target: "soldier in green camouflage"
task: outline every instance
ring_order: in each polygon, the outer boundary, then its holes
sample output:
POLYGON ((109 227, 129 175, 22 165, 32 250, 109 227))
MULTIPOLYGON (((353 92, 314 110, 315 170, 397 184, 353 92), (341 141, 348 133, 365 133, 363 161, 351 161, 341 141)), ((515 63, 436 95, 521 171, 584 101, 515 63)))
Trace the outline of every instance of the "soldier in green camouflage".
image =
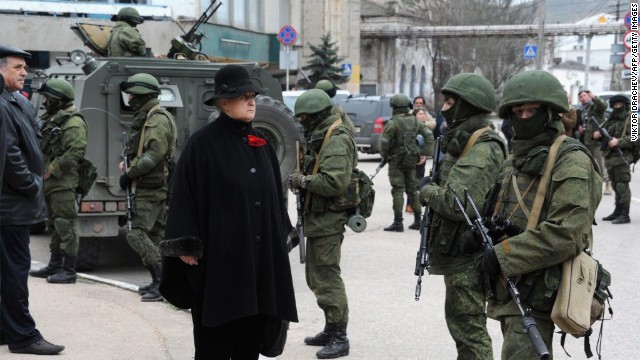
MULTIPOLYGON (((158 248, 159 243, 162 239, 166 222, 166 205, 169 191, 168 178, 174 161, 173 154, 176 146, 177 132, 173 116, 159 104, 160 87, 156 79, 151 74, 137 73, 121 84, 121 90, 129 95, 129 104, 135 112, 124 154, 130 163, 127 172, 120 177, 120 185, 122 189, 131 188, 135 196, 135 215, 133 216, 131 229, 126 236, 128 243, 141 258, 144 266, 150 271, 152 283, 139 289, 143 301, 161 301, 162 297, 159 291, 160 277, 162 271, 161 258, 158 248)), ((124 164, 120 163, 121 169, 124 173, 124 164)))
POLYGON ((493 359, 492 344, 486 327, 485 296, 480 265, 481 254, 480 243, 475 242, 463 217, 456 208, 450 188, 462 195, 466 189, 477 205, 482 207, 484 196, 493 183, 508 152, 505 143, 497 132, 491 129, 489 116, 495 105, 495 91, 493 86, 485 77, 470 73, 461 73, 450 78, 441 90, 445 100, 441 111, 449 129, 442 141, 441 149, 445 155, 440 168, 440 175, 420 190, 420 201, 433 210, 429 248, 431 264, 428 269, 431 274, 443 275, 446 289, 445 316, 449 331, 456 344, 458 359, 493 359))
POLYGON ((118 21, 112 30, 108 40, 107 47, 108 56, 119 57, 125 56, 130 57, 135 56, 142 57, 146 56, 146 44, 135 25, 142 24, 144 20, 135 8, 129 7, 123 7, 118 13, 112 17, 111 21, 118 21))
MULTIPOLYGON (((562 140, 548 184, 539 184, 552 142, 564 134, 564 127, 558 115, 569 111, 566 93, 557 78, 545 71, 533 70, 515 75, 505 83, 498 115, 504 119, 511 119, 514 130, 513 152, 501 168, 494 194, 497 190, 496 200, 487 207, 498 220, 508 220, 521 230, 507 235, 495 236, 493 248, 485 250, 482 260, 482 271, 495 281, 500 272, 508 277, 518 278, 517 286, 524 306, 531 309, 541 336, 551 355, 554 325, 550 315, 556 296, 562 272, 562 263, 574 257, 587 248, 592 240, 592 227, 595 212, 602 195, 602 179, 594 159, 586 147, 575 139, 568 137, 562 140), (539 186, 546 186, 546 196, 541 209, 537 225, 527 230, 528 220, 539 186)), ((489 300, 488 316, 500 322, 504 338, 501 358, 507 360, 539 359, 527 332, 523 328, 521 315, 507 290, 499 282, 495 287, 495 297, 489 300)))
POLYGON ((608 175, 605 169, 602 152, 598 141, 593 138, 593 133, 596 129, 591 119, 594 119, 598 124, 602 124, 605 120, 605 111, 607 107, 606 101, 599 97, 589 90, 581 90, 578 96, 581 103, 581 108, 577 110, 577 120, 579 127, 580 138, 583 144, 587 147, 594 158, 595 158, 601 172, 604 176, 605 185, 604 195, 611 195, 612 191, 612 186, 609 180, 608 175))
MULTIPOLYGON (((610 105, 613 110, 608 120, 604 123, 602 127, 607 130, 611 138, 607 145, 608 146, 603 152, 605 166, 615 194, 615 208, 613 213, 603 218, 606 221, 612 221, 613 224, 622 224, 630 222, 629 211, 630 207, 631 195, 629 184, 631 180, 631 174, 629 164, 633 159, 632 151, 635 146, 639 146, 637 141, 633 143, 630 136, 631 132, 630 110, 630 101, 624 94, 618 94, 609 99, 610 105), (625 159, 621 158, 616 150, 616 147, 620 149, 625 159)), ((593 134, 594 140, 600 140, 603 136, 597 129, 593 134)))
POLYGON ((340 115, 333 113, 333 103, 326 93, 318 89, 311 89, 302 94, 295 103, 295 114, 299 119, 306 135, 307 147, 301 165, 302 172, 295 171, 290 175, 289 184, 291 189, 302 189, 305 201, 304 232, 307 237, 306 260, 305 272, 307 284, 316 297, 319 307, 324 311, 325 327, 323 331, 314 336, 306 337, 303 341, 308 345, 324 347, 316 353, 317 358, 326 359, 349 355, 349 341, 347 337, 348 305, 344 283, 340 275, 341 247, 348 215, 347 210, 340 209, 341 198, 346 192, 357 164, 357 152, 354 138, 347 124, 342 123, 340 115), (328 131, 331 135, 324 141, 328 131))
MULTIPOLYGON (((323 90, 330 98, 334 98, 336 94, 338 89, 332 81, 324 79, 317 82, 315 88, 318 89, 323 90)), ((352 121, 346 113, 343 108, 336 104, 335 103, 332 110, 332 114, 339 114, 343 122, 348 125, 355 137, 355 127, 352 121)))
POLYGON ((404 192, 411 199, 414 218, 414 222, 408 228, 415 230, 420 229, 421 208, 418 197, 418 181, 415 168, 421 156, 433 155, 433 134, 424 123, 417 120, 410 112, 410 101, 405 94, 396 94, 389 100, 392 108, 392 116, 385 125, 381 143, 381 156, 388 161, 389 166, 388 175, 392 190, 394 219, 392 224, 383 230, 387 231, 404 232, 402 212, 404 204, 404 192), (408 162, 409 155, 406 150, 409 144, 418 151, 408 162), (422 135, 425 143, 420 149, 417 143, 417 135, 422 135))
POLYGON ((44 190, 51 236, 50 248, 51 254, 49 264, 40 270, 34 270, 30 272, 30 276, 46 278, 49 283, 75 283, 77 278, 76 273, 76 260, 79 244, 79 238, 76 228, 77 208, 75 191, 79 180, 78 167, 85 154, 87 143, 87 125, 84 119, 76 110, 73 104, 74 92, 72 85, 63 79, 50 79, 37 91, 44 96, 44 105, 47 111, 41 116, 43 137, 42 148, 45 160, 44 190))

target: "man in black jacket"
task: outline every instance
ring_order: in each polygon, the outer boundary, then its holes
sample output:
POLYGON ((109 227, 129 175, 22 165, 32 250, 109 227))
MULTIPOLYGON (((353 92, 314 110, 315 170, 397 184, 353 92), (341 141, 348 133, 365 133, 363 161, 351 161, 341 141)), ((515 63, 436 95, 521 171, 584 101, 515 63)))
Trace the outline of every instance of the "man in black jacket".
POLYGON ((0 291, 2 301, 0 305, 0 328, 5 341, 8 345, 10 352, 43 355, 54 355, 64 350, 64 346, 52 344, 45 340, 37 329, 28 308, 28 286, 27 282, 31 259, 29 244, 29 225, 46 220, 46 215, 43 192, 43 180, 44 164, 38 137, 39 130, 34 118, 35 112, 33 105, 16 92, 22 89, 27 73, 25 59, 31 58, 30 54, 12 46, 0 45, 0 74, 4 79, 4 88, 0 89, 0 105, 3 122, 6 128, 4 136, 6 143, 3 162, 5 175, 2 182, 0 210, 0 273, 2 281, 0 291))

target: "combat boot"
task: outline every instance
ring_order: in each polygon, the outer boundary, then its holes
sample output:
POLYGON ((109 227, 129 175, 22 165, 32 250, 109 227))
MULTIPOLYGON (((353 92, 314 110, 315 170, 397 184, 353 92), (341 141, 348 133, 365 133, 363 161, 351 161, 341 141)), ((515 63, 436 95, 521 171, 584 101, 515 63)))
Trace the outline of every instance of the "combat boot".
POLYGON ((60 252, 51 252, 50 259, 48 265, 38 270, 33 270, 28 273, 34 277, 45 278, 55 274, 61 269, 64 255, 60 252))
POLYGON ((620 210, 621 206, 618 202, 617 204, 616 202, 614 211, 609 215, 602 218, 603 221, 611 221, 615 219, 620 215, 620 210))
POLYGON ((605 185, 604 195, 611 195, 613 193, 612 184, 611 186, 611 181, 607 181, 606 180, 605 185))
POLYGON ((47 277, 47 282, 52 283, 57 283, 64 284, 75 283, 77 279, 76 270, 75 272, 76 262, 76 257, 68 256, 65 255, 63 261, 62 268, 55 274, 47 277))
POLYGON ((330 341, 332 336, 335 331, 335 324, 326 323, 323 331, 319 333, 314 336, 305 337, 303 342, 307 345, 316 346, 326 346, 330 341))
POLYGON ((332 359, 348 355, 350 346, 346 331, 347 323, 338 323, 334 324, 335 328, 333 335, 329 341, 330 342, 315 354, 320 359, 332 359))
POLYGON ((414 222, 410 225, 408 227, 409 229, 414 230, 418 230, 420 229, 421 221, 421 215, 418 213, 414 213, 414 222))
POLYGON ((630 223, 629 211, 630 205, 631 204, 621 204, 621 210, 620 214, 617 218, 612 221, 612 224, 621 224, 630 223))
POLYGON ((389 231, 402 232, 404 231, 402 215, 397 215, 397 213, 394 217, 394 219, 393 223, 389 226, 384 228, 384 231, 389 231))
POLYGON ((150 273, 152 278, 152 283, 150 284, 150 288, 148 292, 144 293, 142 296, 141 301, 146 302, 151 302, 162 301, 163 299, 162 295, 161 295, 159 290, 160 282, 160 278, 162 271, 162 263, 159 262, 153 265, 145 266, 150 273))

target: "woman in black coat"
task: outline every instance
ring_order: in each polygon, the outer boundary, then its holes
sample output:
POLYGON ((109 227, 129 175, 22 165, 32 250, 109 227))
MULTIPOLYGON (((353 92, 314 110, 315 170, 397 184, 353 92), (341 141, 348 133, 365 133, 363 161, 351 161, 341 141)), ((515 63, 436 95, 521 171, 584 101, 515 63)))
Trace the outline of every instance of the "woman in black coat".
POLYGON ((252 124, 256 109, 255 96, 262 90, 251 81, 248 71, 238 65, 227 65, 215 74, 215 95, 205 103, 217 106, 221 113, 217 119, 192 135, 182 152, 173 177, 171 201, 164 238, 160 246, 164 264, 160 291, 166 299, 179 308, 191 308, 194 329, 195 359, 258 359, 262 330, 269 316, 291 321, 298 321, 286 240, 291 226, 283 196, 278 160, 272 147, 252 124))

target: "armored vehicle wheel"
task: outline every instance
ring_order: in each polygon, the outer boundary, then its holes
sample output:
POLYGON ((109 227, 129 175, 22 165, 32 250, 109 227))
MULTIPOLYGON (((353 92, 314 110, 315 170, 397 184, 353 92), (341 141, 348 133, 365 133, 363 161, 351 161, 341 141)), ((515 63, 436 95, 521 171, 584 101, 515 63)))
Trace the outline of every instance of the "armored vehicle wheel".
POLYGON ((302 141, 303 139, 301 128, 298 122, 294 119, 293 114, 284 104, 269 97, 259 95, 256 99, 256 116, 253 121, 254 126, 265 134, 268 142, 273 145, 280 164, 281 175, 283 184, 286 190, 286 184, 289 174, 296 168, 296 141, 302 141))
POLYGON ((102 238, 94 237, 86 237, 80 238, 80 240, 76 262, 76 271, 90 271, 95 269, 98 264, 102 247, 102 238))

